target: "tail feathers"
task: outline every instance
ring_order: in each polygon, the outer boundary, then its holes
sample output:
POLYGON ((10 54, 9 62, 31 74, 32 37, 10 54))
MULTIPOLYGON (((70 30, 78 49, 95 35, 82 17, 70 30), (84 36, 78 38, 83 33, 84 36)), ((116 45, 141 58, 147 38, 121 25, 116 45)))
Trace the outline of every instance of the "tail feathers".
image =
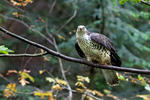
POLYGON ((114 86, 118 85, 119 83, 119 81, 115 71, 111 70, 102 69, 103 74, 106 81, 109 85, 114 86))
POLYGON ((111 61, 112 65, 117 66, 121 66, 121 60, 119 56, 118 57, 117 53, 111 53, 110 57, 111 55, 111 61))

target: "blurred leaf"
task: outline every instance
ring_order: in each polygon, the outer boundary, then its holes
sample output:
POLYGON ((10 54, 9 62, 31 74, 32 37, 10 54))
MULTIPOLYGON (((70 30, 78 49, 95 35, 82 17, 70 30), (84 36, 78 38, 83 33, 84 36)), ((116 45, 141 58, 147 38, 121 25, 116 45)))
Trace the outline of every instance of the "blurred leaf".
POLYGON ((145 87, 145 89, 149 91, 150 93, 150 84, 146 84, 145 87))
POLYGON ((3 94, 5 94, 3 95, 7 98, 11 96, 15 96, 15 93, 17 93, 16 84, 12 83, 11 83, 9 84, 8 84, 4 90, 3 94))
POLYGON ((2 53, 6 54, 14 52, 14 51, 9 49, 3 45, 1 46, 0 47, 0 53, 2 53))
POLYGON ((51 83, 55 82, 55 79, 54 79, 50 77, 46 77, 46 80, 50 82, 51 83))
POLYGON ((150 99, 150 95, 148 94, 144 94, 146 95, 136 95, 136 97, 144 98, 142 99, 144 100, 149 100, 150 99))

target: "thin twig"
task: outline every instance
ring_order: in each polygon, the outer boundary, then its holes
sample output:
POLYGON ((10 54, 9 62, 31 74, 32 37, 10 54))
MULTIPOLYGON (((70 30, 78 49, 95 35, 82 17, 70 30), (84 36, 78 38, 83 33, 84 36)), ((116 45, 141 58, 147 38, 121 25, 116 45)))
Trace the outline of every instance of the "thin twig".
POLYGON ((86 91, 85 90, 84 94, 89 96, 95 99, 96 100, 103 100, 105 99, 101 99, 95 96, 94 96, 90 93, 86 91))
MULTIPOLYGON (((67 86, 69 91, 69 95, 68 99, 71 100, 72 100, 72 91, 71 86, 70 86, 68 81, 67 80, 66 75, 65 77, 65 72, 63 68, 62 59, 60 58, 58 58, 60 68, 62 75, 62 76, 67 83, 67 86)), ((50 32, 48 30, 48 24, 46 22, 46 31, 50 37, 51 39, 52 37, 55 48, 57 51, 58 53, 59 51, 55 38, 50 34, 50 32)))
POLYGON ((74 19, 76 17, 77 11, 75 8, 73 15, 67 20, 65 24, 64 24, 59 28, 57 32, 60 32, 66 25, 72 21, 72 19, 74 19))
MULTIPOLYGON (((72 100, 72 90, 70 84, 69 86, 69 82, 68 82, 66 77, 65 74, 63 67, 62 61, 61 58, 58 58, 61 72, 64 79, 67 83, 67 86, 69 90, 69 95, 68 100, 72 100)), ((59 51, 59 50, 56 43, 55 38, 53 38, 54 44, 57 51, 58 53, 59 51)))
POLYGON ((2 31, 2 32, 11 36, 15 38, 31 45, 42 49, 46 51, 50 54, 54 56, 56 56, 65 60, 77 63, 88 65, 90 67, 100 68, 104 69, 117 70, 115 71, 129 72, 141 74, 145 74, 150 75, 150 70, 144 70, 131 68, 117 67, 119 66, 106 65, 108 66, 104 65, 94 64, 91 62, 85 61, 87 60, 79 59, 75 58, 64 55, 58 52, 54 51, 51 49, 45 46, 40 44, 27 39, 20 36, 7 30, 0 26, 0 31, 2 31))
POLYGON ((43 56, 49 53, 45 52, 43 53, 31 54, 0 54, 0 57, 38 57, 43 56))
POLYGON ((105 18, 106 20, 105 16, 106 18, 105 13, 104 1, 102 0, 101 0, 100 4, 101 2, 101 11, 102 9, 101 13, 102 17, 102 21, 101 26, 102 24, 100 31, 101 34, 104 34, 105 26, 105 18))
POLYGON ((53 45, 52 41, 48 38, 42 33, 41 32, 31 28, 30 25, 29 25, 23 21, 12 17, 10 17, 0 14, 1 17, 11 20, 15 21, 22 24, 26 27, 32 31, 37 33, 50 43, 52 45, 53 45))
POLYGON ((55 6, 57 0, 54 0, 50 8, 49 13, 50 14, 51 14, 55 6))

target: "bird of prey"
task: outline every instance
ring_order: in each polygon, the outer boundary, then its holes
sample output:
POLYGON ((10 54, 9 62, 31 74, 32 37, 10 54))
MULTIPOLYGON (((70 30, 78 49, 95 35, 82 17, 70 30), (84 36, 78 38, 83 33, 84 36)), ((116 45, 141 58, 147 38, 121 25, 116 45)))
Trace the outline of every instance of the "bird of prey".
MULTIPOLYGON (((100 64, 104 65, 108 65, 121 66, 121 62, 120 58, 117 54, 115 49, 112 43, 109 38, 102 34, 91 32, 88 31, 84 25, 79 25, 77 29, 76 35, 77 41, 75 45, 75 47, 78 53, 82 58, 86 58, 87 60, 91 62, 100 64)), ((118 78, 115 71, 112 70, 102 69, 102 72, 106 81, 108 84, 113 86, 118 84, 119 82, 118 78)))

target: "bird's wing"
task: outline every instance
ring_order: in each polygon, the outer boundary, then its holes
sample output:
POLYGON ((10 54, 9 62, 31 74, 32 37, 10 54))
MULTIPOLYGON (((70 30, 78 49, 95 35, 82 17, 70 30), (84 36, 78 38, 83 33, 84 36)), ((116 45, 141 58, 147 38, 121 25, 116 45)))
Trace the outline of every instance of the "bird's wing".
POLYGON ((77 42, 75 43, 75 47, 80 57, 81 56, 83 58, 85 58, 85 55, 79 46, 77 42))
POLYGON ((117 54, 115 49, 112 43, 109 38, 104 35, 97 33, 92 33, 91 32, 90 37, 92 41, 97 43, 103 46, 111 52, 110 57, 111 55, 111 59, 112 65, 119 66, 121 66, 121 62, 120 58, 117 54))
POLYGON ((91 32, 90 37, 92 41, 97 43, 103 46, 109 50, 113 52, 117 52, 116 51, 112 43, 109 39, 110 38, 108 38, 104 35, 97 33, 92 33, 91 32))

